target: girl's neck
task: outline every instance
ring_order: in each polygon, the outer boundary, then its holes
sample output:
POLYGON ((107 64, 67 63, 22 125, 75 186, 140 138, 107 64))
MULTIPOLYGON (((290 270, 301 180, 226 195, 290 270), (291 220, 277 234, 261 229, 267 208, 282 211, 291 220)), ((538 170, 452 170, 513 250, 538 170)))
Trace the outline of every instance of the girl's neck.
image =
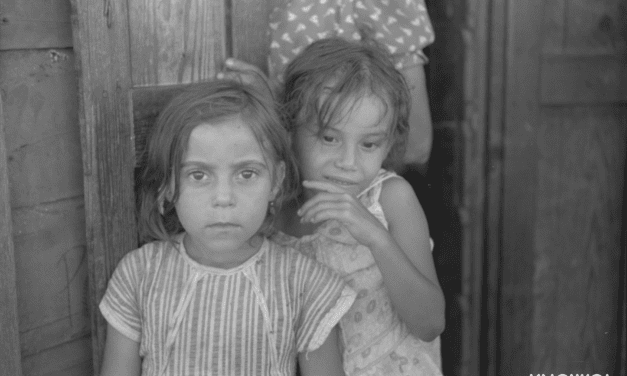
POLYGON ((211 252, 208 247, 203 246, 201 242, 197 242, 190 238, 189 234, 185 234, 183 242, 187 255, 193 260, 202 265, 220 269, 231 269, 237 267, 245 262, 258 252, 263 242, 263 236, 259 235, 255 235, 244 244, 240 249, 226 253, 221 253, 211 252))

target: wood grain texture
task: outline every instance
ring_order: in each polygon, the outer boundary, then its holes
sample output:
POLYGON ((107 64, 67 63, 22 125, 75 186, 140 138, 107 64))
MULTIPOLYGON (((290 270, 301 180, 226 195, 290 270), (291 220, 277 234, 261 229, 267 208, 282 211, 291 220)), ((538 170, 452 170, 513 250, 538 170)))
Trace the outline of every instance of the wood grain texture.
POLYGON ((104 294, 108 280, 121 257, 137 246, 133 172, 134 160, 129 93, 131 82, 130 41, 127 2, 114 0, 81 0, 72 2, 72 15, 75 57, 79 74, 79 120, 81 128, 85 193, 86 233, 92 326, 93 361, 96 376, 99 372, 105 337, 106 322, 96 307, 104 294))
POLYGON ((187 0, 182 1, 140 0, 130 0, 128 3, 133 86, 182 84, 211 79, 215 76, 226 56, 225 33, 225 1, 187 0))
POLYGON ((264 1, 254 0, 230 0, 231 5, 230 20, 231 28, 230 33, 232 42, 231 47, 232 56, 255 65, 267 72, 267 57, 269 53, 269 48, 270 42, 268 34, 268 25, 269 15, 273 8, 273 0, 264 1))
POLYGON ((72 48, 72 32, 70 20, 70 3, 66 0, 52 0, 40 1, 18 0, 3 0, 0 6, 0 50, 14 50, 56 48, 72 48))
POLYGON ((627 103, 627 62, 623 56, 616 54, 587 54, 583 55, 563 54, 545 56, 542 60, 541 79, 542 83, 541 90, 541 100, 543 105, 611 104, 617 102, 627 103))
POLYGON ((89 337, 82 337, 73 342, 61 345, 24 358, 23 362, 24 376, 85 376, 94 374, 92 364, 90 359, 91 351, 91 342, 89 337))
POLYGON ((502 247, 501 292, 500 310, 502 319, 500 325, 500 347, 503 351, 497 374, 505 375, 534 372, 530 367, 533 362, 532 344, 530 335, 532 331, 534 306, 533 293, 534 251, 534 229, 537 192, 537 148, 535 135, 538 129, 539 109, 537 94, 539 90, 540 60, 543 15, 545 2, 540 0, 520 1, 509 0, 504 3, 507 10, 507 29, 505 57, 505 74, 507 78, 504 94, 504 147, 502 219, 501 236, 502 247))
POLYGON ((627 107, 571 107, 543 109, 537 136, 538 152, 538 195, 534 245, 535 255, 533 296, 535 308, 533 318, 533 372, 554 373, 565 372, 615 374, 613 369, 618 339, 617 329, 619 304, 618 289, 620 265, 624 171, 627 140, 625 129, 627 122, 627 107))
POLYGON ((3 110, 4 97, 0 94, 0 339, 0 376, 21 376, 22 372, 19 339, 19 328, 16 289, 16 278, 10 197, 8 178, 7 153, 5 142, 5 118, 3 110))
POLYGON ((604 54, 617 52, 626 48, 626 42, 622 35, 625 29, 624 14, 627 10, 624 0, 598 0, 593 2, 584 0, 555 0, 547 2, 544 14, 543 37, 543 52, 548 54, 569 53, 579 54, 584 53, 604 54))
POLYGON ((486 349, 481 362, 481 374, 488 376, 499 376, 501 358, 504 351, 500 345, 502 333, 500 329, 501 317, 500 297, 501 291, 502 250, 501 233, 503 214, 503 178, 505 161, 503 152, 504 144, 504 135, 505 102, 504 94, 507 81, 505 53, 506 49, 507 11, 504 1, 492 1, 491 6, 489 59, 490 63, 486 66, 489 72, 488 107, 486 111, 488 131, 486 167, 486 225, 489 230, 486 236, 485 275, 484 304, 482 332, 483 338, 481 344, 486 349))
POLYGON ((625 0, 599 0, 595 1, 583 0, 569 0, 564 10, 565 27, 563 29, 563 45, 565 49, 572 52, 580 51, 593 52, 616 51, 624 50, 627 45, 621 34, 621 29, 625 27, 625 17, 620 11, 625 12, 625 0))
MULTIPOLYGON (((16 283, 20 318, 20 339, 22 356, 26 357, 90 334, 90 321, 88 303, 87 256, 85 246, 85 222, 84 203, 82 195, 71 199, 16 209, 12 211, 14 231, 15 261, 18 278, 16 283)), ((91 360, 91 354, 86 360, 91 360)))
POLYGON ((11 126, 6 129, 6 145, 8 150, 9 178, 12 195, 12 207, 17 208, 37 205, 41 203, 62 200, 83 194, 81 150, 77 112, 77 79, 74 63, 73 51, 68 49, 40 50, 5 51, 0 54, 0 88, 6 94, 5 113, 6 120, 11 126))
POLYGON ((486 230, 485 193, 487 183, 485 167, 486 163, 486 143, 488 128, 486 115, 488 86, 490 81, 485 68, 489 58, 489 3, 484 1, 469 1, 462 32, 465 62, 463 66, 464 88, 464 112, 462 125, 463 153, 462 175, 463 179, 462 199, 459 209, 460 220, 462 225, 462 283, 462 350, 461 375, 482 375, 481 352, 486 348, 480 345, 482 341, 482 315, 485 255, 484 235, 486 230))

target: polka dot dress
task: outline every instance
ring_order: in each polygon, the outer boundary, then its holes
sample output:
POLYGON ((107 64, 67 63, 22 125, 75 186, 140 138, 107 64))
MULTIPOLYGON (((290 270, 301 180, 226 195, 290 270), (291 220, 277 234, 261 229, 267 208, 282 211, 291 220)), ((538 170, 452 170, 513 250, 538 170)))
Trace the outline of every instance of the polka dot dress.
POLYGON ((271 49, 269 59, 270 76, 282 82, 282 73, 289 62, 308 45, 317 40, 329 37, 336 36, 351 40, 361 40, 361 33, 367 33, 386 47, 395 60, 398 69, 424 63, 428 60, 421 50, 434 41, 433 29, 423 0, 292 0, 274 10, 270 17, 271 49))

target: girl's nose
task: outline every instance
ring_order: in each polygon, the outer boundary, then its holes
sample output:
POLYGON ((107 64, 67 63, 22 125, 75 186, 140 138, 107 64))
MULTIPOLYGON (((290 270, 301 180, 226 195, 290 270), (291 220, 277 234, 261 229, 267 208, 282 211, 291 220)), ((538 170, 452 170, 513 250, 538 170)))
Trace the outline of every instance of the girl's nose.
POLYGON ((356 151, 354 147, 350 146, 346 146, 342 148, 342 149, 337 158, 335 163, 337 167, 342 169, 349 170, 354 169, 356 164, 356 151))
POLYGON ((233 206, 235 203, 235 196, 233 190, 232 182, 228 179, 219 179, 215 187, 214 195, 213 200, 213 205, 217 207, 224 207, 233 206))

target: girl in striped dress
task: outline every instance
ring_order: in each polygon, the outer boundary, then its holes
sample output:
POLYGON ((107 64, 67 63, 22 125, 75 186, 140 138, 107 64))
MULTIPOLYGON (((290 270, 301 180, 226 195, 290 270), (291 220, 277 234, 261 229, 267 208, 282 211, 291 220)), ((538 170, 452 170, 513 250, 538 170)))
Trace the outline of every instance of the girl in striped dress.
POLYGON ((140 234, 148 243, 126 255, 117 266, 99 308, 109 324, 101 375, 295 375, 298 360, 301 375, 343 375, 335 326, 354 301, 355 293, 331 270, 287 246, 282 246, 268 239, 274 212, 291 192, 296 174, 287 136, 270 101, 252 88, 230 81, 217 81, 194 86, 173 99, 161 113, 149 140, 147 160, 141 183, 140 234))

